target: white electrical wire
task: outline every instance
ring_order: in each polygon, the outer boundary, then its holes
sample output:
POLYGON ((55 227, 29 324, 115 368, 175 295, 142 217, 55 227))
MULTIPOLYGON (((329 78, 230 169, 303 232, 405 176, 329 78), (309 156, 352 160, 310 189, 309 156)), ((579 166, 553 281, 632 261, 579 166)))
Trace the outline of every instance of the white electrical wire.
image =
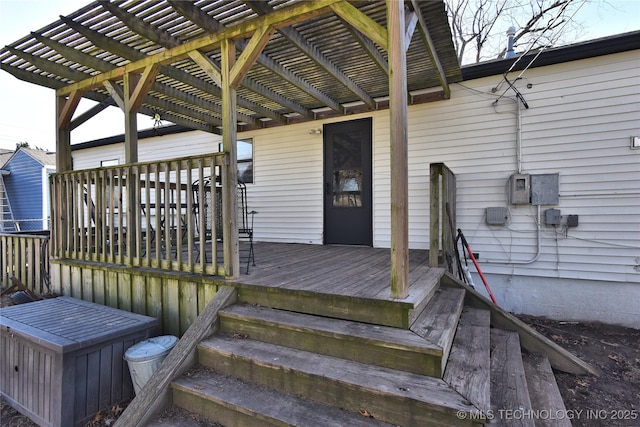
MULTIPOLYGON (((546 28, 542 30, 536 39, 532 41, 526 51, 518 56, 518 57, 511 66, 503 75, 503 79, 495 88, 496 91, 500 89, 502 85, 506 81, 506 75, 512 71, 518 62, 528 54, 532 50, 536 43, 551 27, 560 17, 561 15, 572 1, 569 1, 560 9, 555 17, 551 20, 549 22, 546 28)), ((542 46, 535 56, 520 73, 516 79, 517 80, 521 78, 525 71, 529 69, 534 62, 548 46, 542 46)), ((561 31, 569 22, 571 22, 579 10, 583 7, 587 0, 582 0, 582 4, 577 8, 571 16, 560 28, 561 31)), ((505 89, 505 91, 498 99, 502 98, 508 89, 505 89)))

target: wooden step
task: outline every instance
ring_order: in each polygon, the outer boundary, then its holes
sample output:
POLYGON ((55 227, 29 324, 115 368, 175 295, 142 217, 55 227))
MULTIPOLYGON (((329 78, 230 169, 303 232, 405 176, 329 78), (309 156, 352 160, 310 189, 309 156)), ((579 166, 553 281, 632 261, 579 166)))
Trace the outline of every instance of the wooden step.
POLYGON ((252 339, 369 364, 420 374, 440 377, 443 353, 442 349, 417 335, 409 330, 310 315, 256 306, 237 304, 220 312, 220 333, 245 335, 252 339))
POLYGON ((529 394, 532 407, 534 411, 536 427, 572 427, 570 419, 566 416, 567 412, 548 358, 541 354, 523 351, 522 356, 529 394))
POLYGON ((523 363, 519 337, 517 332, 498 329, 491 329, 491 394, 492 424, 511 427, 522 426, 535 427, 532 410, 523 363))
POLYGON ((479 421, 474 406, 452 389, 441 379, 380 367, 374 367, 361 363, 252 340, 220 336, 214 336, 202 342, 199 347, 199 361, 206 366, 213 367, 222 374, 237 376, 241 379, 273 388, 279 391, 301 396, 311 400, 357 412, 371 414, 374 418, 400 425, 431 425, 440 426, 467 425, 469 418, 479 421))
POLYGON ((463 307, 465 293, 463 289, 449 288, 439 288, 435 294, 410 328, 414 332, 442 350, 442 357, 438 372, 436 376, 441 377, 444 373, 449 353, 455 334, 459 317, 463 307))
POLYGON ((270 426, 297 426, 320 427, 335 426, 374 427, 390 426, 392 425, 369 417, 362 414, 315 402, 254 384, 244 382, 239 379, 219 374, 211 370, 201 370, 179 378, 172 383, 173 399, 174 404, 208 419, 226 426, 245 426, 249 427, 270 426))
POLYGON ((145 427, 223 427, 222 425, 214 421, 209 418, 195 412, 192 412, 173 404, 171 404, 155 418, 144 424, 145 427))
POLYGON ((472 403, 484 413, 488 415, 490 408, 490 311, 466 307, 462 311, 444 375, 444 379, 454 389, 472 403))
POLYGON ((358 282, 365 290, 356 290, 348 288, 335 288, 326 293, 321 289, 295 289, 296 283, 289 284, 289 288, 281 287, 276 283, 268 286, 243 283, 239 280, 234 283, 238 290, 238 302, 291 311, 340 319, 408 329, 439 287, 440 280, 445 270, 437 268, 429 268, 425 266, 422 274, 415 274, 411 281, 409 297, 402 299, 393 298, 390 293, 390 287, 386 286, 381 290, 372 294, 365 293, 367 277, 358 282))

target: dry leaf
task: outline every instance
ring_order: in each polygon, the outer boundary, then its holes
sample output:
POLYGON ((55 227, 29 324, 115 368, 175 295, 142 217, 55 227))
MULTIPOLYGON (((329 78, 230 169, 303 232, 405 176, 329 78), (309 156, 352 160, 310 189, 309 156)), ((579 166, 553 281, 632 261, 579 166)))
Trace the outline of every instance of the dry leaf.
POLYGON ((360 409, 362 410, 359 410, 360 415, 361 415, 368 418, 373 418, 373 417, 368 411, 364 410, 360 409))

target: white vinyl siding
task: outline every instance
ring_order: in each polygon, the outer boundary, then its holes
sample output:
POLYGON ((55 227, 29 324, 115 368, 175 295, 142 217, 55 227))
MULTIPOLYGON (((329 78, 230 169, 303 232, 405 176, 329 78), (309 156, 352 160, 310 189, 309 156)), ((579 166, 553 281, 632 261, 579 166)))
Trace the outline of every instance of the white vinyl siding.
POLYGON ((479 79, 452 86, 452 100, 410 108, 410 158, 416 156, 423 162, 444 162, 456 173, 458 190, 458 222, 474 251, 481 253, 480 262, 483 272, 511 275, 640 283, 638 264, 640 233, 640 151, 629 149, 629 136, 640 134, 640 81, 637 65, 637 51, 528 70, 516 84, 529 105, 529 109, 522 108, 522 172, 534 174, 559 173, 560 203, 556 206, 541 206, 541 212, 550 207, 560 209, 563 217, 569 214, 579 214, 579 226, 567 232, 542 225, 540 258, 532 264, 494 264, 486 261, 531 260, 536 252, 536 206, 506 204, 505 182, 517 167, 515 151, 515 118, 513 104, 503 100, 494 109, 491 91, 501 80, 501 76, 479 79), (486 226, 484 219, 484 209, 491 206, 508 206, 512 219, 506 227, 486 226), (413 139, 423 140, 417 146, 413 139))
MULTIPOLYGON (((560 210, 564 220, 567 214, 579 215, 579 226, 567 231, 541 225, 541 253, 536 262, 524 264, 537 254, 537 206, 507 204, 506 188, 508 176, 517 171, 515 103, 504 98, 494 107, 493 101, 508 88, 504 82, 495 94, 490 91, 503 80, 501 75, 452 84, 451 100, 409 106, 409 238, 411 248, 429 248, 429 163, 443 161, 457 176, 457 225, 462 229, 474 252, 479 252, 482 272, 516 276, 640 283, 640 150, 629 149, 629 136, 640 136, 640 77, 638 71, 638 51, 633 51, 527 70, 516 85, 530 106, 522 109, 522 137, 521 164, 523 173, 538 174, 559 173, 559 205, 541 207, 540 212, 552 207, 560 210), (511 218, 506 226, 485 225, 485 207, 508 207, 511 218)), ((254 184, 248 184, 249 208, 258 212, 255 218, 255 239, 260 241, 322 244, 323 240, 323 135, 309 135, 309 128, 317 129, 325 123, 373 117, 373 215, 374 247, 388 247, 390 243, 390 213, 389 112, 385 110, 322 122, 312 122, 240 133, 238 139, 252 138, 254 146, 254 184)), ((139 157, 141 161, 170 158, 216 151, 220 136, 194 132, 140 140, 139 157)), ((118 158, 124 163, 124 145, 74 151, 74 168, 95 168, 105 159, 118 158)))
MULTIPOLYGON (((219 144, 223 138, 219 135, 196 131, 182 133, 163 135, 138 140, 138 157, 140 162, 169 159, 186 156, 218 152, 219 144)), ((87 169, 100 167, 102 160, 117 160, 119 164, 125 164, 125 155, 124 142, 109 145, 72 151, 74 169, 87 169)))

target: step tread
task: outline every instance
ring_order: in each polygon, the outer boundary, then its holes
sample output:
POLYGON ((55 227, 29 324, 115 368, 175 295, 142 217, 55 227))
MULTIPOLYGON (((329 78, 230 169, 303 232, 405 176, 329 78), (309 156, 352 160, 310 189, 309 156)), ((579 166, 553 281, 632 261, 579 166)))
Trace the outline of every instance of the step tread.
POLYGON ((539 417, 535 420, 536 427, 571 427, 571 422, 568 417, 562 415, 566 415, 566 408, 558 387, 555 376, 553 372, 548 358, 544 355, 536 353, 523 352, 522 356, 531 404, 534 410, 543 411, 542 414, 548 414, 551 416, 539 417), (560 416, 553 416, 556 414, 560 416))
POLYGON ((491 329, 491 405, 494 415, 492 423, 498 425, 535 427, 534 420, 524 414, 531 414, 531 405, 523 363, 519 336, 517 332, 498 329, 491 329), (509 414, 517 414, 510 417, 509 414))
POLYGON ((459 317, 463 307, 465 291, 463 289, 449 288, 440 288, 431 299, 425 308, 412 325, 410 329, 418 335, 430 342, 443 349, 443 358, 446 360, 454 337, 459 317))
POLYGON ((390 424, 355 413, 298 397, 217 373, 212 370, 204 370, 187 377, 183 376, 175 380, 172 385, 175 394, 178 391, 194 395, 250 417, 257 423, 261 421, 276 425, 302 425, 312 427, 341 426, 390 426, 390 424))
POLYGON ((351 389, 365 390, 376 395, 420 402, 438 411, 455 415, 460 410, 469 411, 474 409, 472 405, 440 379, 381 367, 374 367, 361 363, 247 339, 236 339, 220 336, 213 336, 201 342, 200 347, 201 351, 211 351, 235 359, 242 358, 251 359, 254 364, 287 372, 295 371, 306 377, 315 378, 323 378, 334 383, 341 384, 351 389))
POLYGON ((486 310, 466 307, 462 311, 444 375, 444 380, 463 396, 486 414, 490 407, 490 312, 486 310))
POLYGON ((335 337, 346 340, 370 342, 374 344, 391 346, 422 353, 441 355, 441 349, 408 330, 353 321, 329 318, 257 306, 242 304, 236 304, 221 311, 219 316, 239 319, 246 318, 259 319, 268 326, 273 326, 335 337))
POLYGON ((172 404, 156 417, 148 422, 144 427, 223 427, 219 423, 206 419, 201 415, 184 409, 172 404))

